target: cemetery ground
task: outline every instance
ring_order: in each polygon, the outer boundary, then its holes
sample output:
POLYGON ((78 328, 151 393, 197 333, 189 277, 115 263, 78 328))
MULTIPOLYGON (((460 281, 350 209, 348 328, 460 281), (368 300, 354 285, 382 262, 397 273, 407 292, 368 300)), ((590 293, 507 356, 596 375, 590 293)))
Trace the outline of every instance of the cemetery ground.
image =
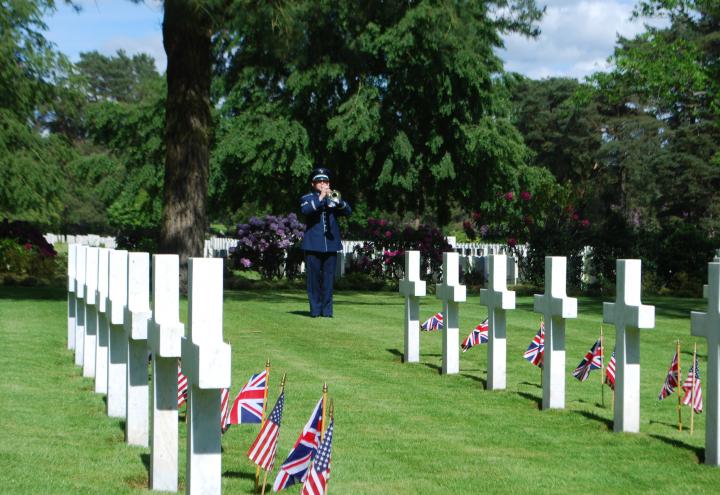
MULTIPOLYGON (((603 298, 579 298, 578 320, 567 320, 566 361, 566 410, 540 411, 540 371, 521 357, 539 326, 539 315, 532 312, 532 297, 518 297, 517 309, 508 311, 507 391, 485 391, 487 346, 477 346, 462 354, 459 375, 440 376, 441 335, 437 332, 421 334, 421 363, 403 365, 403 297, 393 292, 337 292, 334 319, 309 319, 303 290, 225 291, 224 340, 232 345, 232 398, 252 373, 262 370, 267 357, 272 360, 269 409, 276 401, 281 374, 287 372, 286 404, 275 468, 282 462, 320 396, 324 381, 335 404, 335 432, 330 493, 339 494, 582 493, 718 493, 720 470, 703 465, 704 415, 695 416, 695 434, 677 431, 677 395, 660 402, 656 400, 674 352, 674 339, 681 338, 683 379, 691 362, 692 344, 697 341, 703 375, 706 353, 705 340, 690 337, 689 310, 707 310, 704 300, 643 297, 643 303, 657 305, 656 329, 641 332, 641 434, 612 433, 611 389, 605 387, 603 408, 599 371, 594 371, 587 382, 580 383, 569 374, 599 335, 603 298)), ((58 493, 146 493, 150 451, 127 446, 123 440, 123 421, 106 417, 104 397, 93 392, 93 380, 82 377, 67 346, 66 293, 63 289, 0 287, 0 492, 11 494, 58 493)), ((223 438, 223 493, 252 493, 255 469, 245 455, 258 430, 258 425, 232 426, 223 438)), ((474 291, 460 307, 461 340, 487 315, 474 291)), ((433 295, 421 299, 421 320, 441 309, 433 295)), ((180 490, 184 491, 185 423, 180 424, 180 490)), ((607 359, 616 340, 614 327, 605 325, 607 359)), ((689 428, 690 408, 683 407, 683 425, 689 428)), ((181 321, 187 321, 187 301, 182 302, 181 321)))

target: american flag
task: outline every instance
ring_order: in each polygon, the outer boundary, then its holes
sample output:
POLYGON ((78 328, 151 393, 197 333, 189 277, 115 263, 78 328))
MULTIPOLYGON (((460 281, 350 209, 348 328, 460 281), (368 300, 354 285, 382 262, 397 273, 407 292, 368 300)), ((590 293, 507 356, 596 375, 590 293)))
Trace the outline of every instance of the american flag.
POLYGON ((544 355, 544 323, 541 321, 540 327, 523 356, 527 360, 534 365, 538 366, 542 364, 544 355))
POLYGON ((606 368, 605 382, 611 389, 615 390, 615 372, 616 362, 615 349, 612 353, 611 358, 606 368))
POLYGON ((188 391, 188 386, 187 377, 182 374, 180 364, 178 364, 178 400, 177 404, 179 409, 187 401, 188 391))
POLYGON ((311 460, 317 449, 320 439, 320 433, 322 430, 322 413, 323 399, 321 398, 312 413, 302 432, 296 441, 288 456, 282 465, 274 483, 273 490, 277 492, 297 483, 302 483, 306 478, 308 474, 308 470, 311 460))
POLYGON ((441 330, 443 327, 443 313, 439 312, 429 318, 421 324, 421 330, 428 331, 441 330))
POLYGON ((676 350, 664 383, 660 393, 657 400, 662 400, 667 397, 671 395, 675 390, 678 385, 679 381, 679 376, 678 355, 676 350))
POLYGON ((485 319, 484 321, 475 327, 464 341, 463 340, 462 346, 463 352, 465 352, 474 346, 480 344, 484 344, 488 342, 488 319, 485 319))
POLYGON ((274 465, 278 436, 281 423, 284 404, 284 392, 282 392, 279 397, 268 419, 262 427, 257 437, 250 448, 248 454, 249 458, 263 469, 267 471, 271 471, 274 465))
POLYGON ((571 374, 581 382, 586 380, 593 369, 601 369, 602 365, 603 350, 599 338, 593 345, 573 372, 571 374))
POLYGON ((229 427, 228 419, 229 413, 229 391, 230 390, 223 388, 221 392, 221 423, 220 421, 221 431, 224 433, 229 427))
POLYGON ((260 373, 254 374, 241 390, 234 401, 228 417, 228 424, 248 424, 252 423, 259 424, 262 422, 262 418, 265 395, 265 391, 267 380, 267 371, 265 370, 260 373))
POLYGON ((304 483, 301 495, 325 495, 330 473, 330 469, 332 442, 334 422, 335 421, 331 420, 322 442, 319 447, 315 456, 308 476, 304 483))
POLYGON ((702 393, 701 382, 699 372, 699 364, 696 356, 694 366, 691 367, 689 371, 688 376, 682 386, 685 393, 681 402, 685 405, 689 405, 692 401, 692 406, 696 413, 701 413, 703 409, 702 400, 702 393), (693 390, 693 374, 694 376, 694 393, 693 390))

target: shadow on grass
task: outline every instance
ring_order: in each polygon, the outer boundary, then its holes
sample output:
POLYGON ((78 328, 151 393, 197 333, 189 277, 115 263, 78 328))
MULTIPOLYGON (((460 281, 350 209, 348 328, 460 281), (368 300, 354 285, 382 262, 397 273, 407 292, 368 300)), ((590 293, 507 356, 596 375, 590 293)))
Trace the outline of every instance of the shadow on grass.
POLYGON ((595 413, 588 411, 581 410, 579 411, 573 411, 573 412, 582 416, 588 419, 596 421, 604 425, 607 430, 612 430, 613 426, 613 420, 608 419, 601 416, 595 413))
POLYGON ((541 409, 542 403, 542 399, 541 397, 537 397, 531 394, 525 392, 519 391, 517 393, 519 396, 535 403, 537 410, 541 409))
POLYGON ((141 461, 145 468, 148 474, 148 479, 150 475, 150 464, 151 460, 150 458, 150 454, 146 453, 141 453, 139 456, 141 460, 141 461))
POLYGON ((537 388, 542 388, 542 386, 538 383, 533 383, 525 381, 518 383, 521 385, 526 385, 531 386, 537 388))
POLYGON ((299 315, 297 316, 311 317, 311 315, 310 311, 306 310, 296 310, 292 311, 289 311, 286 313, 290 314, 299 315))
POLYGON ((126 420, 120 420, 116 422, 121 431, 125 432, 126 426, 126 420))
POLYGON ((438 374, 442 374, 442 367, 439 365, 434 364, 430 363, 421 363, 425 366, 432 369, 437 371, 438 374))
POLYGON ((25 300, 67 300, 67 292, 66 288, 41 286, 35 287, 31 287, 8 285, 0 285, 0 299, 25 300))
POLYGON ((484 378, 474 375, 464 373, 460 375, 475 381, 480 382, 485 390, 487 390, 487 380, 484 378))
POLYGON ((649 424, 652 425, 660 425, 668 427, 673 430, 677 431, 678 426, 677 423, 670 423, 662 421, 649 420, 649 424))
POLYGON ((227 470, 221 475, 224 477, 239 479, 255 480, 255 474, 242 471, 231 471, 227 470))
POLYGON ((705 459, 705 452, 704 448, 700 447, 696 447, 676 439, 654 434, 650 434, 649 436, 669 445, 676 448, 681 448, 687 450, 696 457, 698 463, 704 463, 705 459))
POLYGON ((393 349, 387 348, 386 351, 395 356, 400 358, 400 362, 404 362, 404 356, 402 352, 398 349, 393 349))

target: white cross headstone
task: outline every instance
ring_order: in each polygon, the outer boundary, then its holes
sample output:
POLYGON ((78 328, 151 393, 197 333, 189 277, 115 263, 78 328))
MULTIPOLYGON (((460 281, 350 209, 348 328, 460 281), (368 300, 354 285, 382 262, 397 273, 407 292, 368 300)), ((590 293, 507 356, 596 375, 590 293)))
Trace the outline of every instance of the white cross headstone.
POLYGON ((98 319, 97 314, 97 301, 96 297, 98 278, 99 248, 90 246, 87 250, 85 284, 84 295, 85 293, 85 327, 83 357, 83 377, 95 378, 95 355, 98 319))
POLYGON ((148 327, 148 346, 152 354, 152 366, 153 388, 151 399, 151 434, 150 441, 151 453, 150 486, 152 490, 167 491, 177 491, 178 481, 178 376, 177 362, 181 355, 181 339, 184 334, 184 326, 179 319, 179 255, 165 255, 153 255, 153 294, 152 319, 148 327))
POLYGON ((128 256, 128 285, 127 304, 125 308, 123 320, 127 347, 127 375, 126 384, 127 388, 126 411, 126 440, 129 445, 148 446, 148 436, 149 424, 148 413, 149 403, 147 333, 148 321, 151 316, 149 305, 149 254, 132 252, 128 256))
POLYGON ((568 297, 566 293, 566 257, 545 257, 545 291, 543 295, 538 294, 534 295, 534 311, 543 314, 545 330, 544 345, 543 376, 543 390, 542 409, 562 409, 565 405, 565 318, 577 318, 577 299, 568 297))
POLYGON ((82 367, 83 362, 85 323, 85 279, 87 246, 81 245, 77 245, 76 258, 76 274, 75 278, 76 310, 75 343, 75 365, 82 367))
POLYGON ((188 336, 182 338, 182 372, 187 376, 188 388, 187 413, 188 417, 186 479, 186 493, 190 495, 201 494, 221 494, 221 432, 220 428, 221 400, 221 389, 230 388, 231 374, 231 347, 222 341, 223 305, 223 260, 216 258, 190 258, 188 270, 189 288, 189 317, 188 336))
POLYGON ((109 255, 109 250, 105 248, 100 248, 98 259, 98 284, 96 292, 96 305, 98 314, 95 356, 95 393, 106 394, 107 390, 108 352, 109 326, 107 315, 107 298, 109 283, 108 277, 109 255))
POLYGON ((506 388, 506 310, 515 308, 515 291, 507 291, 507 281, 506 276, 507 260, 505 255, 490 255, 489 259, 490 263, 488 289, 480 289, 480 304, 488 307, 488 368, 487 389, 492 390, 502 390, 506 388))
POLYGON ((641 260, 633 259, 617 259, 616 264, 616 303, 603 303, 603 322, 615 324, 616 330, 616 381, 614 411, 614 432, 639 432, 640 424, 640 334, 639 329, 650 329, 654 327, 655 319, 655 307, 641 304, 641 260))
POLYGON ((109 417, 126 418, 127 380, 127 357, 128 345, 123 324, 125 307, 127 300, 127 284, 128 252, 124 250, 111 250, 109 254, 108 281, 108 292, 106 304, 106 312, 109 323, 108 356, 107 376, 108 380, 107 395, 107 413, 109 417))
POLYGON ((706 431, 705 464, 716 466, 720 465, 720 438, 718 429, 720 417, 720 410, 718 406, 718 400, 720 396, 720 262, 708 263, 708 282, 707 289, 708 309, 707 313, 691 312, 691 327, 692 335, 706 338, 708 350, 707 357, 708 361, 704 384, 706 401, 706 417, 705 424, 706 431))
POLYGON ((75 285, 76 270, 77 244, 70 244, 68 247, 68 324, 67 347, 70 351, 75 349, 75 336, 76 314, 76 283, 75 285))
POLYGON ((443 257, 443 284, 436 284, 436 297, 443 301, 443 323, 442 374, 455 374, 459 372, 459 303, 466 301, 466 287, 459 284, 459 254, 455 252, 444 252, 443 257))
POLYGON ((419 362, 419 352, 420 346, 419 339, 420 333, 419 310, 419 298, 426 296, 426 282, 420 279, 420 251, 405 251, 405 278, 399 282, 399 292, 405 297, 404 356, 404 362, 419 362))

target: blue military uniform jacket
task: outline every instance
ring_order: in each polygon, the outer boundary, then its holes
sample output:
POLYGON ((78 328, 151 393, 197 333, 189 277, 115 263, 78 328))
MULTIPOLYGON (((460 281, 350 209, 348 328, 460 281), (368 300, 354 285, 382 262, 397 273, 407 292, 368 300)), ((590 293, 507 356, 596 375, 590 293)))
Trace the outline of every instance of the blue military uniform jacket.
POLYGON ((340 231, 336 217, 342 215, 349 216, 352 210, 349 204, 342 199, 336 207, 327 197, 320 201, 319 192, 314 191, 303 196, 300 201, 300 209, 306 220, 306 229, 301 246, 303 250, 322 252, 338 252, 341 248, 340 231))

